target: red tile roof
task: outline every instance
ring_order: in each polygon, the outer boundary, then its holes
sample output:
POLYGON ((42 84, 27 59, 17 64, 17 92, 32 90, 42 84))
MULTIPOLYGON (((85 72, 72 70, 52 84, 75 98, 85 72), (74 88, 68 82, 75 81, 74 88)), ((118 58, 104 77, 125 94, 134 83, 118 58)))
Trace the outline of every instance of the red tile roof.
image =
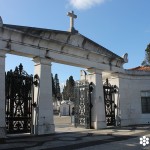
POLYGON ((146 71, 150 71, 150 66, 140 66, 133 68, 127 70, 135 70, 146 71))

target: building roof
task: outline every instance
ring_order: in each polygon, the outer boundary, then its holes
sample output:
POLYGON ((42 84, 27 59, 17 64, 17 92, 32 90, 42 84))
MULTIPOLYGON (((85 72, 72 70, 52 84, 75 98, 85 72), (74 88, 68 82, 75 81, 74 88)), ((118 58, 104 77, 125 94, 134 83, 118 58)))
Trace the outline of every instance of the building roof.
POLYGON ((134 70, 137 71, 135 70, 140 71, 150 71, 150 66, 140 66, 133 68, 127 70, 134 70))
POLYGON ((69 100, 65 100, 61 101, 61 105, 64 104, 71 105, 75 104, 71 101, 69 100))

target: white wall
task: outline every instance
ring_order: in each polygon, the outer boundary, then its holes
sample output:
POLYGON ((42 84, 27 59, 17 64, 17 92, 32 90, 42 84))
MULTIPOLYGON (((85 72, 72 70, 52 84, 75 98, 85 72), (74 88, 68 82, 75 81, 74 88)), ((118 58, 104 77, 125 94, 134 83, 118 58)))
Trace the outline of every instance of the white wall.
MULTIPOLYGON (((96 70, 98 69, 93 70, 88 69, 89 72, 93 72, 89 74, 86 77, 86 78, 89 83, 92 82, 93 84, 94 89, 93 89, 91 102, 93 106, 91 110, 91 127, 95 129, 99 129, 106 128, 106 124, 105 111, 104 100, 103 91, 102 74, 101 70, 96 70)), ((81 80, 84 80, 85 78, 85 76, 81 74, 81 80)))
POLYGON ((114 74, 110 76, 109 77, 109 82, 113 85, 117 85, 119 88, 119 92, 120 93, 116 94, 116 100, 115 102, 117 105, 118 106, 116 112, 116 118, 117 120, 117 116, 121 117, 121 124, 122 126, 140 124, 149 124, 150 122, 150 114, 142 114, 141 101, 141 91, 143 91, 150 90, 150 76, 140 72, 135 74, 133 71, 133 74, 114 74), (119 98, 119 102, 118 100, 119 98))

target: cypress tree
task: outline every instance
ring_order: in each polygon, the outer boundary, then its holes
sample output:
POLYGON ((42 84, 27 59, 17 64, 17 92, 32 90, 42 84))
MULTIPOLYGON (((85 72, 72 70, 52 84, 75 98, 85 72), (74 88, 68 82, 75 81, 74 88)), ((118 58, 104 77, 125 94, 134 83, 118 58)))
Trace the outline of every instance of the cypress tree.
POLYGON ((54 82, 55 86, 55 99, 56 97, 59 101, 61 97, 60 90, 60 86, 58 76, 59 75, 55 74, 54 82))
POLYGON ((56 90, 54 81, 53 74, 52 75, 52 94, 54 98, 56 94, 56 90))
POLYGON ((63 91, 63 95, 64 99, 68 100, 70 100, 68 99, 73 100, 73 98, 74 90, 75 82, 72 75, 71 77, 70 75, 69 79, 66 80, 66 85, 64 87, 63 91))

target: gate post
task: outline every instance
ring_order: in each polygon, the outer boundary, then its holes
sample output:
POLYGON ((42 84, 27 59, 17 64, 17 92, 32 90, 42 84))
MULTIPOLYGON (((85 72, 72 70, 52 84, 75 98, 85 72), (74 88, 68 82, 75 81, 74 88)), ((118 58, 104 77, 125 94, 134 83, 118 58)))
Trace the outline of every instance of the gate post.
POLYGON ((5 116, 5 55, 6 53, 4 51, 0 50, 0 144, 6 137, 6 132, 5 125, 6 127, 5 116))
POLYGON ((93 106, 91 112, 92 110, 91 121, 91 126, 95 129, 107 128, 106 127, 106 123, 105 112, 104 99, 103 88, 102 75, 102 71, 95 68, 88 68, 87 71, 91 73, 88 79, 89 82, 93 82, 94 90, 93 88, 92 97, 92 104, 93 106))
POLYGON ((50 60, 42 58, 36 57, 33 61, 35 62, 34 73, 35 76, 36 74, 38 78, 38 82, 37 86, 34 86, 34 103, 36 104, 34 108, 34 117, 33 122, 34 130, 34 134, 40 135, 43 134, 49 134, 54 133, 54 127, 53 110, 52 93, 52 89, 51 70, 51 64, 50 60))

